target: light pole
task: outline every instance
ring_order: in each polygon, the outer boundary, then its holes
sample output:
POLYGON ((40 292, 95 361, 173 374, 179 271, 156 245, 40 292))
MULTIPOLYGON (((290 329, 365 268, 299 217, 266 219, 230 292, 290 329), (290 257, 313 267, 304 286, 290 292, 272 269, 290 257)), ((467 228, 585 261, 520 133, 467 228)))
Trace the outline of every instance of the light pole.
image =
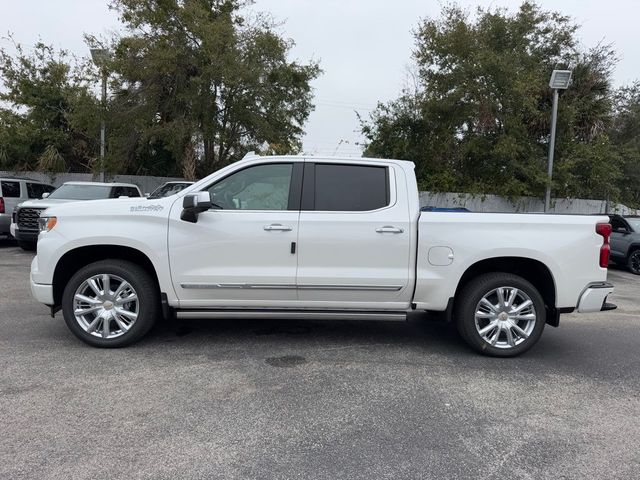
POLYGON ((105 117, 107 89, 107 76, 108 78, 107 64, 110 58, 110 53, 108 49, 92 48, 90 50, 93 62, 101 69, 102 82, 102 86, 101 106, 102 104, 101 119, 100 146, 100 181, 104 183, 105 177, 105 173, 104 169, 105 165, 106 125, 105 117))
POLYGON ((553 90, 553 101, 551 125, 551 131, 548 155, 548 175, 545 199, 544 211, 548 212, 550 208, 551 192, 551 187, 553 167, 554 154, 556 130, 558 103, 559 95, 558 90, 562 89, 563 90, 568 88, 571 78, 572 70, 553 70, 549 85, 553 90))

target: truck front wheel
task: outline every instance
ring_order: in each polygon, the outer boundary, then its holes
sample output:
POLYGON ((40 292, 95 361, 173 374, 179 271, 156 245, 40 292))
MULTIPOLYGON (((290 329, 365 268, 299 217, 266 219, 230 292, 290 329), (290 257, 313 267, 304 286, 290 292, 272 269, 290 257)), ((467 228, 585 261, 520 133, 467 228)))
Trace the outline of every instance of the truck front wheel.
POLYGON ((87 265, 74 274, 65 287, 62 298, 62 308, 65 321, 72 333, 86 343, 98 347, 120 347, 129 345, 139 340, 149 331, 160 314, 158 289, 153 279, 146 270, 131 262, 122 260, 103 260, 87 265))
POLYGON ((539 339, 543 331, 546 320, 545 304, 541 295, 533 285, 522 277, 506 273, 488 273, 477 277, 471 281, 462 289, 457 300, 454 314, 457 328, 460 334, 469 345, 482 354, 499 357, 509 357, 519 355, 533 346, 539 339))

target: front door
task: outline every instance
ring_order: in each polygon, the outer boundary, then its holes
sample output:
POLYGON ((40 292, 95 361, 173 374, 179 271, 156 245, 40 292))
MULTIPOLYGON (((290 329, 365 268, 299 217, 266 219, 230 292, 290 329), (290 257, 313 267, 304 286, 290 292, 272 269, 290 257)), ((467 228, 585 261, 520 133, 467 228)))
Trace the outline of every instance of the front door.
POLYGON ((297 260, 295 250, 298 235, 299 203, 303 162, 285 162, 253 165, 231 173, 203 189, 209 191, 213 202, 219 207, 199 214, 196 224, 180 220, 181 202, 172 208, 169 230, 169 250, 172 279, 181 307, 188 308, 225 306, 256 307, 281 306, 284 302, 297 300, 296 275, 297 260))

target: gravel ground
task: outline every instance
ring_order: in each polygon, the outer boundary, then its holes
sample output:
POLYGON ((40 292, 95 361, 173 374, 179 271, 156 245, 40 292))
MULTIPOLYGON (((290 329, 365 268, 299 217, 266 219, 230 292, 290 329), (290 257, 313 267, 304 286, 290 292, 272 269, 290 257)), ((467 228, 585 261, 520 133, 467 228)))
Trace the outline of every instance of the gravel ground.
POLYGON ((608 275, 617 288, 612 301, 620 306, 617 311, 586 315, 564 315, 559 328, 547 327, 538 346, 515 360, 480 357, 465 346, 451 327, 417 315, 408 322, 197 321, 159 325, 145 341, 131 348, 104 351, 86 346, 69 333, 60 315, 50 319, 47 309, 30 298, 28 272, 31 257, 9 241, 0 241, 0 479, 113 479, 117 478, 286 479, 520 478, 527 479, 639 478, 640 458, 640 278, 615 268, 608 275))

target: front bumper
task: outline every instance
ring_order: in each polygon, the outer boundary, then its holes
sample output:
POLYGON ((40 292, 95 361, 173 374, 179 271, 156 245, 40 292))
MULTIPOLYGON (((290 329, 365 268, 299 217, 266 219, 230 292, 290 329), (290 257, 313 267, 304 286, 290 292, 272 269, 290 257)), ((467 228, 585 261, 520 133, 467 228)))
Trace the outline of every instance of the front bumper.
POLYGON ((39 234, 39 231, 29 230, 22 230, 18 228, 15 228, 14 235, 15 238, 20 241, 33 243, 37 243, 39 234))
POLYGON ((12 215, 4 213, 6 214, 0 214, 0 235, 6 235, 10 233, 11 216, 12 215))
POLYGON ((35 256, 32 261, 30 279, 30 286, 33 297, 39 302, 50 306, 54 305, 53 290, 53 286, 48 284, 39 284, 34 282, 32 272, 38 270, 37 256, 35 256))
POLYGON ((600 282, 598 283, 590 284, 582 293, 578 302, 577 310, 579 313, 598 312, 598 311, 616 309, 615 305, 606 302, 607 296, 613 292, 614 286, 607 282, 600 282))

